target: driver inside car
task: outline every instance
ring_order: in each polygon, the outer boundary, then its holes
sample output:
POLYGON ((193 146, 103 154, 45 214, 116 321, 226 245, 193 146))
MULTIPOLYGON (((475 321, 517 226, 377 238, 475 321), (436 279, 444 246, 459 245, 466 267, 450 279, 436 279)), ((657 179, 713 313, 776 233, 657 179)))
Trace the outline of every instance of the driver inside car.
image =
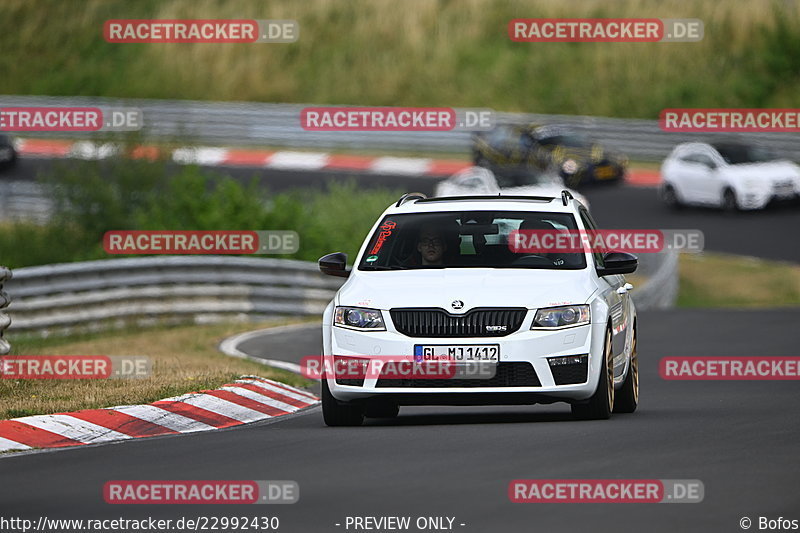
POLYGON ((416 249, 419 253, 421 258, 421 264, 425 266, 436 266, 443 265, 444 255, 447 249, 447 246, 444 237, 443 232, 434 226, 430 225, 425 225, 420 231, 416 249))

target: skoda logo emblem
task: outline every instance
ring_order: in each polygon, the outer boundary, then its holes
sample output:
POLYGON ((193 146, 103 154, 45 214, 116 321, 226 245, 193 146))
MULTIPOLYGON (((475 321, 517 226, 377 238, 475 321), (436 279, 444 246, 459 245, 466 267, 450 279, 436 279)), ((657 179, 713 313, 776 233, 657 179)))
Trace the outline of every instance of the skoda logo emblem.
POLYGON ((464 302, 460 300, 456 300, 451 303, 451 307, 456 310, 461 310, 464 306, 464 302))

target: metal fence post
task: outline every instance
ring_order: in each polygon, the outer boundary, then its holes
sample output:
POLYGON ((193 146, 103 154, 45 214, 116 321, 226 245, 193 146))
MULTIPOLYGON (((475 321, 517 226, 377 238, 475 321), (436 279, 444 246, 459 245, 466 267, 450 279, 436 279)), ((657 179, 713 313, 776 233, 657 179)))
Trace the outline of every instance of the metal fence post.
MULTIPOLYGON (((3 283, 12 278, 12 271, 4 266, 0 266, 0 310, 5 309, 10 302, 10 297, 3 289, 3 283)), ((10 325, 11 321, 10 317, 6 314, 0 311, 0 355, 4 355, 10 352, 10 345, 3 335, 4 331, 10 325)))

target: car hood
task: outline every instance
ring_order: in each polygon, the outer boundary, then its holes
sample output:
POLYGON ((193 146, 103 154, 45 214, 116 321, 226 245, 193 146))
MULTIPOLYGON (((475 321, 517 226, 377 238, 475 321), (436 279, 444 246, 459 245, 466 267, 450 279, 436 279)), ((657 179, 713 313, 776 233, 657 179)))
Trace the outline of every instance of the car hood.
POLYGON ((800 167, 792 162, 788 161, 772 161, 770 162, 754 163, 731 165, 725 167, 724 171, 726 175, 733 178, 753 180, 758 180, 766 182, 776 182, 800 179, 800 167))
POLYGON ((338 293, 337 304, 381 309, 385 310, 402 307, 437 307, 451 312, 464 312, 476 307, 515 307, 536 308, 568 304, 585 303, 595 290, 587 270, 556 271, 552 270, 520 269, 453 268, 449 269, 427 269, 371 272, 367 271, 356 271, 338 293), (456 311, 450 305, 457 300, 462 301, 464 305, 462 310, 456 311))

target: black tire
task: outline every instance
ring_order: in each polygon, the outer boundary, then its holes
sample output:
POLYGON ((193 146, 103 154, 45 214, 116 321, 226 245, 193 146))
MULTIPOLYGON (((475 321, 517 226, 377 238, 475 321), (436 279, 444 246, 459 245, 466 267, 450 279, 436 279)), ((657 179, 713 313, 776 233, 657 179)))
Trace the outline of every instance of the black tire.
POLYGON ((596 391, 588 401, 584 403, 577 403, 571 405, 572 414, 575 418, 583 420, 604 420, 610 418, 614 404, 615 393, 613 383, 613 360, 611 346, 611 332, 609 328, 606 332, 604 348, 605 368, 601 372, 596 391))
POLYGON ((1 163, 0 164, 0 171, 8 171, 12 169, 16 166, 17 162, 17 155, 15 151, 12 155, 12 158, 8 161, 1 163))
POLYGON ((682 202, 680 201, 674 188, 672 185, 666 185, 663 190, 662 195, 662 199, 667 206, 669 208, 673 210, 680 210, 683 206, 682 202))
POLYGON ((613 413, 632 413, 636 411, 639 399, 639 375, 637 345, 637 333, 634 325, 631 353, 631 359, 627 375, 621 387, 615 394, 613 413))
POLYGON ((359 426, 363 423, 364 417, 363 409, 360 405, 356 405, 351 403, 340 402, 333 397, 328 386, 327 381, 324 377, 321 382, 322 384, 322 404, 323 416, 325 424, 332 427, 343 426, 359 426))
POLYGON ((738 201, 735 193, 731 188, 726 188, 723 193, 722 202, 721 206, 722 210, 728 213, 733 213, 738 211, 738 201))

